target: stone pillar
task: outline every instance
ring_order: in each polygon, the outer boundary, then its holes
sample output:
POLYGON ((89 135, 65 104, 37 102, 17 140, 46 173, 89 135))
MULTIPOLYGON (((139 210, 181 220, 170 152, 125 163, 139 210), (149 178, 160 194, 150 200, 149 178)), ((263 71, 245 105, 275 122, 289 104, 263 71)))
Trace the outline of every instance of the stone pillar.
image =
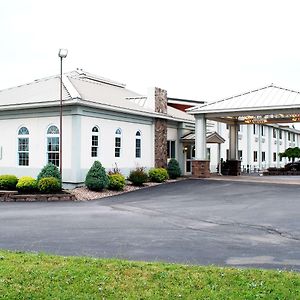
MULTIPOLYGON (((154 122, 155 122, 155 132, 154 136, 155 140, 154 147, 155 167, 167 167, 167 120, 165 119, 156 118, 154 122)), ((161 113, 163 114, 167 114, 167 91, 159 88, 154 88, 154 98, 155 112, 161 113)))
POLYGON ((206 118, 204 114, 198 114, 200 115, 195 115, 195 160, 192 161, 192 176, 194 177, 201 178, 205 178, 210 177, 209 163, 211 163, 207 160, 206 137, 206 118))

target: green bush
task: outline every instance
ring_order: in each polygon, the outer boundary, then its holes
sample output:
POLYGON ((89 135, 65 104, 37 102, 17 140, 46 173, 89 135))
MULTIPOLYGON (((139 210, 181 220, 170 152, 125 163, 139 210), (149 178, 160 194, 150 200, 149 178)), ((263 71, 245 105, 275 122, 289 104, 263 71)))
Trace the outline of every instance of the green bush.
POLYGON ((54 165, 55 164, 50 163, 46 165, 45 165, 39 174, 38 173, 37 179, 38 183, 42 178, 47 178, 52 177, 56 178, 59 182, 59 183, 61 187, 61 177, 59 169, 54 165))
POLYGON ((14 190, 16 189, 16 185, 18 181, 18 178, 14 175, 1 175, 0 178, 0 190, 14 190))
POLYGON ((149 176, 149 180, 153 182, 157 182, 160 183, 165 181, 169 178, 167 170, 163 168, 153 168, 149 170, 148 174, 149 176))
POLYGON ((136 168, 136 169, 131 171, 129 176, 128 179, 129 180, 131 181, 133 185, 138 186, 142 186, 148 180, 148 176, 144 169, 145 168, 139 167, 141 168, 136 168))
POLYGON ((108 187, 109 183, 109 180, 104 168, 99 161, 95 161, 94 163, 88 172, 86 176, 85 183, 88 189, 95 191, 100 191, 108 187))
POLYGON ((43 177, 45 178, 41 178, 38 182, 38 188, 41 193, 55 193, 61 191, 61 184, 57 178, 53 177, 43 177))
POLYGON ((125 186, 125 177, 121 174, 116 173, 112 174, 108 174, 109 182, 108 188, 111 190, 123 190, 125 186))
POLYGON ((170 178, 173 179, 175 179, 181 175, 181 172, 178 161, 176 159, 172 158, 169 162, 167 168, 168 173, 170 178))
POLYGON ((37 190, 37 180, 29 176, 24 176, 20 178, 16 186, 17 190, 22 193, 29 193, 36 192, 37 190))

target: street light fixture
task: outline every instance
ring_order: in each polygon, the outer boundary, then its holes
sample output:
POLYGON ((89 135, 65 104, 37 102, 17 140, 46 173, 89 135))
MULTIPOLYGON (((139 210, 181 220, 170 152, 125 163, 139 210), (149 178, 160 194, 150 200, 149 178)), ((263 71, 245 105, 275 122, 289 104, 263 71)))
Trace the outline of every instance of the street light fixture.
POLYGON ((59 51, 58 55, 60 58, 60 128, 59 133, 60 131, 59 143, 60 141, 59 146, 60 144, 59 153, 60 171, 61 179, 62 181, 62 115, 63 111, 62 100, 63 80, 62 79, 62 64, 63 58, 66 58, 68 53, 68 50, 66 49, 59 49, 59 51))

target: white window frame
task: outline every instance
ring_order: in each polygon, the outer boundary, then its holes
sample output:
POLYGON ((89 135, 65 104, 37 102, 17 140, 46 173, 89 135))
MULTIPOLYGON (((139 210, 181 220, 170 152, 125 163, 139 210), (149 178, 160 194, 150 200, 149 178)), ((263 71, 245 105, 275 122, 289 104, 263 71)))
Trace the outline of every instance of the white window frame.
POLYGON ((26 167, 29 166, 30 161, 29 158, 30 154, 29 143, 29 139, 30 133, 27 127, 25 126, 21 126, 18 130, 17 155, 17 162, 18 166, 22 167, 26 167), (25 156, 23 158, 25 163, 24 164, 20 164, 21 159, 20 156, 23 155, 25 156), (24 140, 25 143, 20 144, 21 140, 24 140), (25 128, 25 132, 20 131, 25 128), (25 157, 26 155, 24 154, 27 154, 27 160, 25 157))
POLYGON ((92 158, 100 156, 99 155, 99 147, 100 135, 100 131, 98 126, 93 126, 92 130, 91 143, 91 156, 92 158))
POLYGON ((115 154, 115 158, 119 158, 121 157, 122 141, 122 132, 121 128, 118 128, 115 132, 114 142, 115 154))
POLYGON ((60 140, 59 129, 57 125, 51 124, 53 125, 48 126, 46 134, 46 141, 47 139, 46 146, 47 160, 47 164, 50 163, 51 163, 57 166, 58 168, 60 165, 60 140), (54 145, 58 146, 57 150, 49 150, 49 145, 54 145), (54 139, 58 140, 58 144, 53 143, 49 144, 49 140, 52 139, 54 139), (51 155, 51 154, 59 158, 57 159, 58 158, 53 158, 49 159, 49 155, 51 155), (49 132, 52 127, 52 130, 55 130, 55 132, 49 132))
POLYGON ((142 154, 142 135, 140 130, 138 130, 135 135, 135 158, 141 158, 142 154), (139 146, 136 144, 139 143, 139 146))

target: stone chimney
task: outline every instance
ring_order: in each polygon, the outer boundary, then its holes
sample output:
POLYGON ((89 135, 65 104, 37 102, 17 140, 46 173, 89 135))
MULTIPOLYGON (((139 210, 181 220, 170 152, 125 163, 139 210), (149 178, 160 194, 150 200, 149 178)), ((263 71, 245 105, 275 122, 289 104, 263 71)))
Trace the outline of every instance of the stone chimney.
MULTIPOLYGON (((154 143, 155 149, 155 167, 167 167, 167 120, 162 118, 155 118, 155 139, 154 143)), ((154 111, 163 114, 167 114, 167 91, 159 88, 153 88, 152 91, 152 98, 149 98, 152 100, 152 104, 154 104, 154 111)))

